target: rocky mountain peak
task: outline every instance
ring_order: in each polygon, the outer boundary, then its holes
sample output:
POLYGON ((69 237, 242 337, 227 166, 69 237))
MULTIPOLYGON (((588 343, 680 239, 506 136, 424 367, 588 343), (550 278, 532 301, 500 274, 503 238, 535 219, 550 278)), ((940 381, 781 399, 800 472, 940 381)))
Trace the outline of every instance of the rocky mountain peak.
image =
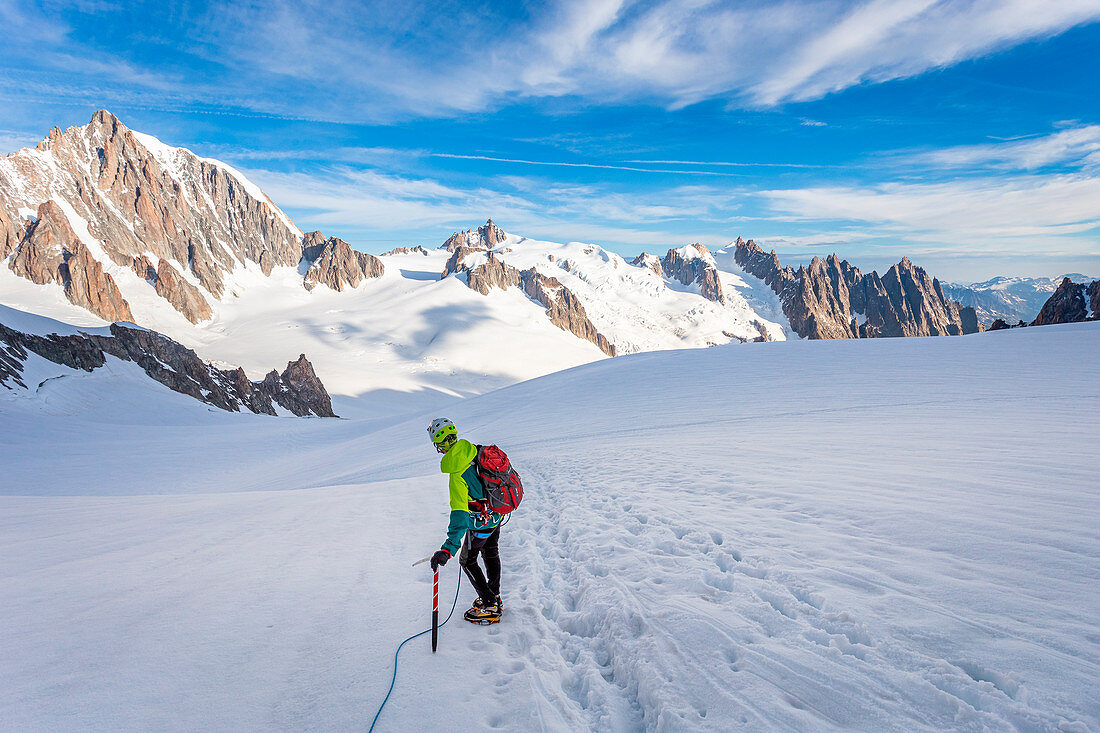
POLYGON ((962 306, 946 297, 939 282, 905 257, 880 278, 876 272, 864 274, 834 254, 823 260, 817 257, 797 270, 782 266, 774 249, 768 254, 751 240, 736 244, 735 260, 746 272, 761 279, 779 295, 784 313, 797 333, 804 338, 849 338, 891 336, 955 335, 980 331, 981 327, 973 308, 962 306))
POLYGON ((652 271, 659 277, 663 277, 663 267, 661 258, 653 254, 643 252, 631 260, 631 264, 636 266, 649 268, 652 271))
MULTIPOLYGON (((17 151, 0 159, 0 252, 19 251, 8 263, 17 274, 39 282, 62 283, 58 277, 43 274, 56 269, 53 255, 33 238, 73 241, 65 251, 78 255, 77 241, 89 251, 79 257, 89 275, 98 267, 112 282, 139 257, 149 255, 156 262, 167 260, 176 272, 189 272, 213 302, 222 296, 226 274, 250 261, 258 264, 266 274, 276 265, 296 266, 302 255, 301 233, 257 188, 229 166, 165 144, 149 136, 133 132, 107 110, 98 110, 86 126, 52 130, 34 151, 17 151), (22 221, 21 210, 36 210, 50 199, 63 206, 50 210, 46 229, 36 226, 21 232, 14 223, 22 221)), ((156 292, 191 319, 199 301, 169 284, 170 275, 156 292)), ((87 308, 87 302, 73 302, 87 308)))
POLYGON ((661 262, 664 275, 685 285, 697 284, 703 297, 721 304, 725 304, 725 297, 714 257, 708 248, 698 243, 694 243, 677 249, 670 249, 661 262))
POLYGON ((318 230, 304 235, 302 261, 311 262, 304 277, 304 284, 307 290, 311 290, 318 284, 324 284, 336 291, 357 287, 362 280, 382 276, 385 267, 377 257, 355 250, 346 241, 333 237, 325 238, 318 230))
POLYGON ((474 230, 468 230, 456 232, 440 247, 453 252, 459 247, 466 247, 476 249, 493 249, 503 244, 507 236, 490 218, 484 225, 474 230))
POLYGON ((1075 283, 1069 277, 1065 277, 1044 305, 1031 325, 1044 325, 1079 322, 1089 320, 1100 320, 1100 279, 1089 284, 1075 283))

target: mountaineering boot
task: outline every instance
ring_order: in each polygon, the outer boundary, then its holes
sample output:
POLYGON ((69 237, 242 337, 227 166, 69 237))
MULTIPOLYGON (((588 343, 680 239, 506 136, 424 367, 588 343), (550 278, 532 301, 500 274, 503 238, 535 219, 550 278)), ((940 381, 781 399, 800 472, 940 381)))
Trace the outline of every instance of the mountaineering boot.
MULTIPOLYGON (((473 608, 480 609, 486 606, 486 602, 479 597, 473 602, 473 608)), ((497 607, 500 613, 504 612, 503 611, 503 603, 501 598, 498 594, 495 601, 497 607)))
POLYGON ((469 622, 484 625, 498 623, 501 617, 501 607, 497 601, 488 602, 478 599, 469 610, 465 612, 464 617, 469 622))

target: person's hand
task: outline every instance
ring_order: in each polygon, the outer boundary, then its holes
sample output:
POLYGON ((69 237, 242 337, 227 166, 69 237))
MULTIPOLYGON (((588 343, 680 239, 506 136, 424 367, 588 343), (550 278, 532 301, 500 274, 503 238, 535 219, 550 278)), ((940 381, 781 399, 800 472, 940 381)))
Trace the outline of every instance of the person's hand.
POLYGON ((441 566, 445 565, 450 558, 452 557, 450 552, 445 549, 440 549, 434 553, 431 559, 430 564, 432 570, 435 571, 441 566))

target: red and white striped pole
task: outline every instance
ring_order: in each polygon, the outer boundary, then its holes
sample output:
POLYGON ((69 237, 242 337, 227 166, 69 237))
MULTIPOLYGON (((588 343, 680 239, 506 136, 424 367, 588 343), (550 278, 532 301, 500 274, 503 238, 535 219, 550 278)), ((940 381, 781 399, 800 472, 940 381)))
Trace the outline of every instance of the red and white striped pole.
POLYGON ((433 589, 433 600, 432 623, 432 651, 435 652, 437 647, 438 629, 438 580, 439 576, 438 569, 434 570, 433 589))

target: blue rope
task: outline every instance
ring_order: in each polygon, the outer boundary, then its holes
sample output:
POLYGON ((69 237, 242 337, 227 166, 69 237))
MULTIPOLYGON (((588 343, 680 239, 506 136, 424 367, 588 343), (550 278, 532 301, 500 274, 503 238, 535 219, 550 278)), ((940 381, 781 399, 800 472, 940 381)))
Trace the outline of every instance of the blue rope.
MULTIPOLYGON (((373 720, 373 721, 368 733, 372 733, 381 713, 393 690, 396 680, 397 672, 398 656, 403 646, 408 642, 430 632, 430 628, 404 639, 398 647, 394 656, 394 668, 393 675, 389 689, 373 720)), ((458 583, 452 608, 446 619, 439 626, 440 629, 449 621, 457 605, 457 601, 461 584, 462 571, 460 570, 458 574, 458 583)))

